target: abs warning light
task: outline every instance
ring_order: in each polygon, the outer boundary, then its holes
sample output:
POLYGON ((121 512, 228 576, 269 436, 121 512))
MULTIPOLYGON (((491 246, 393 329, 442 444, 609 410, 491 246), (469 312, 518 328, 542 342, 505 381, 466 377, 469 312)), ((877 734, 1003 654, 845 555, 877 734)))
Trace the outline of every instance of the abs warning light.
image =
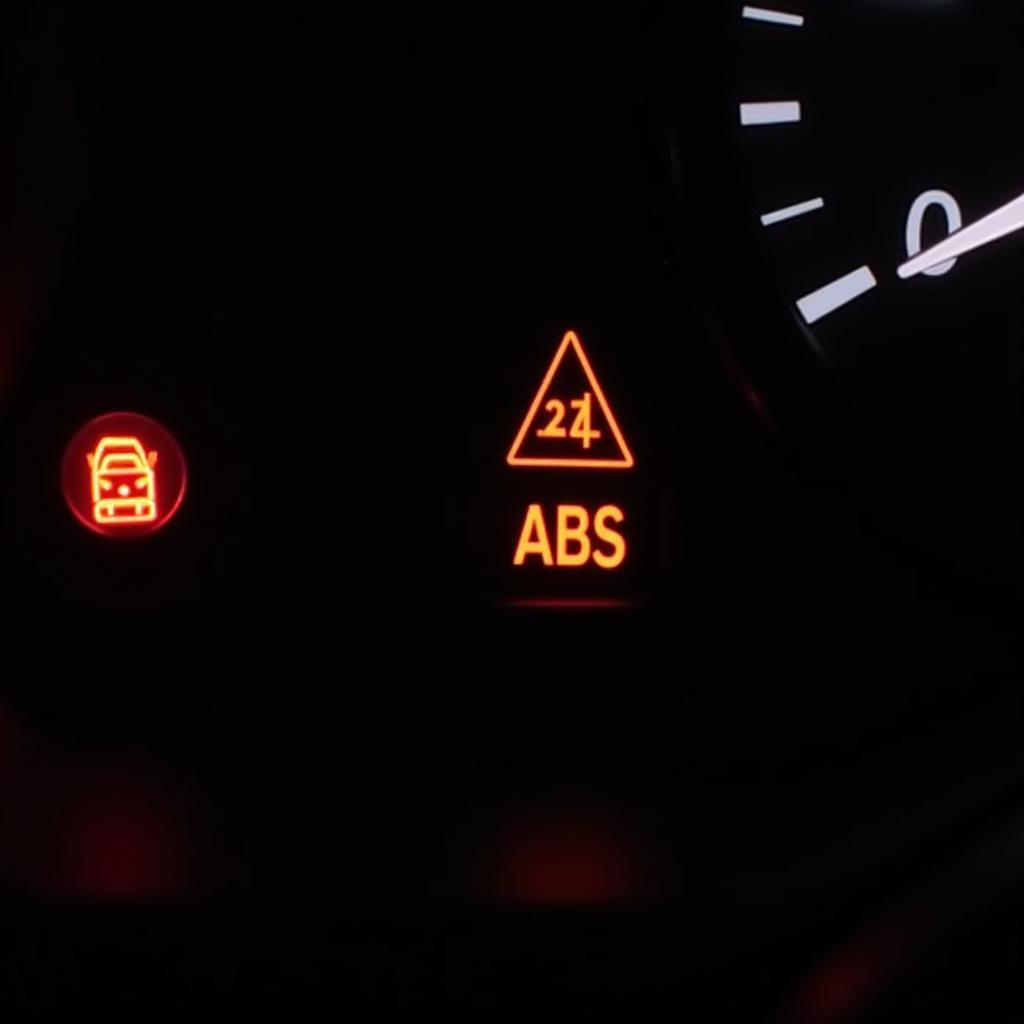
POLYGON ((577 335, 569 330, 560 344, 507 456, 507 464, 515 467, 605 469, 628 469, 634 465, 633 457, 577 335))
POLYGON ((532 558, 545 567, 582 568, 590 562, 605 570, 618 569, 625 560, 627 548, 621 525, 626 518, 622 509, 612 505, 601 506, 592 516, 586 507, 577 505, 558 505, 552 518, 553 529, 549 530, 545 523, 545 512, 541 504, 532 504, 528 507, 512 563, 517 566, 529 565, 532 558))
POLYGON ((105 415, 90 421, 77 432, 65 451, 62 466, 62 489, 69 507, 77 519, 89 529, 108 537, 129 538, 153 532, 167 523, 180 507, 186 488, 186 465, 180 447, 168 430, 154 420, 136 413, 120 412, 105 415))

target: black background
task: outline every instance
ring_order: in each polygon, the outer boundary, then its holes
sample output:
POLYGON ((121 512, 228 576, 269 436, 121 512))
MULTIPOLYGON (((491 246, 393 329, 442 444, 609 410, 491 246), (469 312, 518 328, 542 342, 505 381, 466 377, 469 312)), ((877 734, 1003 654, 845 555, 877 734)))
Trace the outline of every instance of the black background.
MULTIPOLYGON (((968 960, 952 928, 1002 881, 990 864, 1015 862, 1014 834, 999 831, 1014 807, 1018 721, 1013 588, 956 568, 875 514, 888 480, 868 427, 836 410, 828 380, 792 354, 795 330, 778 295, 732 307, 721 280, 757 265, 738 210, 710 230, 741 174, 721 114, 733 115, 725 15, 645 5, 359 15, 173 4, 17 9, 5 13, 5 328, 2 373, 3 760, 3 880, 17 956, 6 961, 17 1000, 43 1010, 116 998, 138 1008, 160 993, 173 1006, 451 1005, 493 1017, 551 1010, 637 1014, 698 1007, 711 1020, 789 1012, 825 1020, 832 999, 854 1011, 928 951, 962 966, 943 975, 945 1007, 982 984, 997 995, 1013 919, 992 918, 968 960), (154 537, 119 546, 82 530, 63 506, 57 484, 63 443, 86 418, 123 406, 154 416, 176 433, 190 463, 190 492, 177 518, 154 537), (637 458, 637 471, 612 480, 523 475, 504 466, 506 450, 565 329, 579 331, 637 458), (525 501, 605 500, 604 486, 629 508, 632 569, 620 582, 521 580, 508 566, 525 501), (570 593, 625 601, 603 609, 510 607, 509 598, 570 593), (560 858, 599 866, 558 875, 536 867, 560 858)), ((936 986, 914 975, 889 1012, 926 1008, 936 986)))

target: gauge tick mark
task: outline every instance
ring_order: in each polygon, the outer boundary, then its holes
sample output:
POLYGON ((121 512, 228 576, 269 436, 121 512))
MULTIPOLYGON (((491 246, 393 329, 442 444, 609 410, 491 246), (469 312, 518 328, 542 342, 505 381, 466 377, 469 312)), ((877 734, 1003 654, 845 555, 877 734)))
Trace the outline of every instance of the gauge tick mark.
POLYGON ((868 266, 864 266, 820 288, 797 301, 797 307, 807 323, 812 324, 873 289, 877 286, 877 279, 868 266))
POLYGON ((799 101, 777 101, 773 102, 756 102, 740 103, 740 118, 742 126, 750 126, 767 125, 799 122, 801 118, 801 106, 799 101))
POLYGON ((776 10, 750 6, 744 6, 742 14, 744 19, 792 27, 802 27, 804 23, 804 17, 802 16, 776 10))
POLYGON ((761 216, 760 220, 763 226, 768 227, 799 216, 822 209, 825 205, 822 197, 816 198, 767 213, 761 216))

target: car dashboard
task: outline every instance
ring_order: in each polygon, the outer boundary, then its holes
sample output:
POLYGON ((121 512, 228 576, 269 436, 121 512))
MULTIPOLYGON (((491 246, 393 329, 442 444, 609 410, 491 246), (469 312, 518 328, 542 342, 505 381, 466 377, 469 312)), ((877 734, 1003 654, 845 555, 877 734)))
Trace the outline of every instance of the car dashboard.
POLYGON ((842 1022, 1020 1016, 1022 787, 1019 629, 1022 200, 1014 194, 1020 14, 996 2, 655 0, 635 3, 364 9, 222 3, 11 4, 0 13, 0 638, 0 898, 9 950, 0 969, 13 1020, 97 1007, 398 1013, 435 1009, 491 1019, 538 1017, 842 1022))

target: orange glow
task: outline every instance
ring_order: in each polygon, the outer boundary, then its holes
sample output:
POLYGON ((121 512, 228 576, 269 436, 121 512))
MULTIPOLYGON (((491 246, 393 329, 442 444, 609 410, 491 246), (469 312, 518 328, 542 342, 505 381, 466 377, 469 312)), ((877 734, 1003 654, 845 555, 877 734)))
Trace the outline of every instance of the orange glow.
POLYGON ((91 472, 91 487, 94 522, 112 526, 155 521, 157 517, 155 477, 153 470, 158 458, 157 451, 146 452, 136 437, 103 437, 94 452, 86 456, 91 472), (118 497, 111 497, 109 492, 116 490, 118 497))
POLYGON ((529 506, 514 556, 514 565, 522 566, 530 555, 538 555, 542 558, 544 566, 552 566, 554 561, 545 525, 541 505, 533 504, 529 506))
POLYGON ((594 549, 594 561, 599 567, 610 570, 619 567, 626 558, 626 544, 624 538, 621 534, 607 526, 609 519, 616 524, 623 524, 625 516, 622 510, 615 506, 604 506, 598 511, 594 521, 594 531, 598 539, 612 546, 611 552, 607 554, 598 549, 594 549))
POLYGON ((560 344, 507 456, 509 466, 603 469, 625 469, 634 466, 634 460, 577 335, 569 330, 560 344), (568 430, 564 423, 567 408, 576 413, 568 430), (553 390, 569 396, 568 400, 552 395, 553 390), (576 360, 564 360, 570 349, 576 360), (603 440, 603 446, 593 444, 603 440))
POLYGON ((580 506, 560 506, 557 510, 557 564, 566 567, 578 567, 586 564, 590 557, 591 547, 587 531, 589 524, 589 516, 586 509, 580 506))
POLYGON ((618 568, 625 562, 627 547, 623 534, 607 524, 623 524, 626 516, 618 506, 606 505, 599 508, 593 518, 593 528, 596 539, 609 547, 604 551, 590 540, 591 518, 586 507, 575 505, 558 505, 555 511, 555 545, 553 550, 546 525, 542 505, 532 504, 528 507, 513 559, 514 566, 525 566, 530 556, 537 556, 545 567, 580 568, 592 560, 600 568, 610 570, 618 568))
POLYGON ((173 436, 157 422, 135 413, 112 413, 93 420, 78 431, 65 451, 62 467, 62 489, 69 507, 77 519, 93 531, 109 537, 132 537, 159 529, 174 515, 183 500, 186 482, 185 460, 173 436))

